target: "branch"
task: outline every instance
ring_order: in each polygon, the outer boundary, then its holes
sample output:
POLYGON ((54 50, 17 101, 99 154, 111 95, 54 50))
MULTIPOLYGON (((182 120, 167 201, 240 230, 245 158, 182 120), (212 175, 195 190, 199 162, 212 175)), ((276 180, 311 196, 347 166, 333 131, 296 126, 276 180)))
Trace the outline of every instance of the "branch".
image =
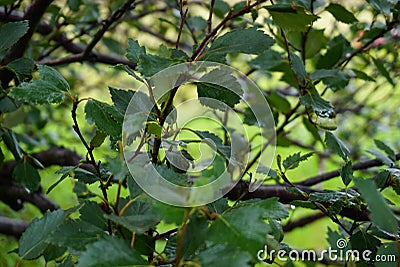
POLYGON ((320 213, 318 213, 303 217, 295 221, 288 222, 287 224, 283 226, 283 231, 286 232, 292 231, 293 229, 307 225, 326 216, 324 213, 318 212, 320 213))
POLYGON ((18 240, 22 234, 26 229, 28 227, 29 223, 22 221, 0 216, 0 232, 1 234, 10 235, 16 237, 18 240))
MULTIPOLYGON (((295 184, 299 185, 306 186, 311 186, 339 176, 340 174, 340 169, 338 169, 333 171, 321 174, 307 179, 301 182, 295 184)), ((372 160, 368 160, 355 163, 352 168, 354 171, 367 169, 372 167, 376 167, 384 165, 380 160, 374 159, 372 160)), ((396 160, 400 160, 400 153, 399 153, 397 154, 396 155, 396 160)))

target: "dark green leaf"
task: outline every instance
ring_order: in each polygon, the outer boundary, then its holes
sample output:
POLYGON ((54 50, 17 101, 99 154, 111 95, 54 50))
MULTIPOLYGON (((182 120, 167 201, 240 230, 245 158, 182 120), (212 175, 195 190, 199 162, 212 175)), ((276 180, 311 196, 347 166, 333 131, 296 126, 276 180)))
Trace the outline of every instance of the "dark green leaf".
POLYGON ((58 246, 57 245, 49 244, 49 245, 45 250, 43 253, 44 258, 46 262, 48 262, 56 259, 60 257, 66 252, 67 248, 58 246))
MULTIPOLYGON (((2 166, 5 158, 1 148, 0 146, 0 169, 2 166)), ((0 136, 1 138, 1 134, 0 136)))
POLYGON ((112 158, 108 156, 105 158, 107 159, 108 167, 109 170, 113 175, 114 180, 121 182, 129 175, 129 171, 128 169, 125 161, 120 159, 119 157, 115 158, 112 158))
POLYGON ((391 8, 394 7, 394 3, 396 3, 397 2, 393 2, 385 0, 367 0, 368 3, 377 11, 379 11, 379 13, 386 14, 390 14, 391 12, 391 8))
POLYGON ((353 176, 353 172, 352 165, 351 161, 348 161, 341 169, 340 174, 343 182, 347 187, 351 181, 354 177, 353 176))
POLYGON ((132 70, 129 66, 121 64, 118 64, 113 67, 120 70, 124 70, 127 74, 131 76, 140 82, 144 83, 144 80, 135 73, 134 70, 132 70))
POLYGON ((352 12, 349 11, 341 5, 339 4, 334 3, 330 3, 330 5, 324 10, 326 10, 332 14, 335 18, 337 20, 344 23, 350 24, 358 21, 352 12))
POLYGON ((269 103, 278 110, 284 113, 288 113, 291 109, 290 102, 283 96, 278 92, 272 92, 267 98, 269 103))
POLYGON ((317 90, 313 87, 312 87, 307 90, 305 95, 301 96, 300 101, 301 104, 306 106, 307 107, 311 107, 314 111, 319 117, 330 117, 332 113, 333 114, 334 110, 331 104, 327 101, 321 97, 317 90))
POLYGON ((87 250, 83 252, 79 258, 78 262, 77 267, 108 267, 138 265, 146 265, 147 263, 136 250, 131 247, 128 243, 123 240, 112 237, 107 237, 89 245, 88 244, 87 250))
POLYGON ((40 77, 43 81, 47 81, 48 82, 56 87, 61 90, 66 91, 70 90, 70 87, 68 83, 62 75, 54 69, 48 66, 44 65, 37 65, 39 72, 40 77))
POLYGON ((139 186, 131 175, 128 175, 127 181, 129 192, 130 198, 132 199, 136 197, 140 194, 144 192, 143 191, 139 186))
POLYGON ((104 132, 110 135, 115 138, 119 138, 121 134, 122 129, 123 115, 114 107, 102 102, 93 99, 89 100, 85 106, 86 118, 90 124, 94 123, 99 130, 104 132))
POLYGON ((289 216, 289 214, 285 206, 279 202, 277 197, 272 197, 270 198, 261 200, 257 199, 250 200, 244 201, 239 204, 239 207, 260 207, 263 211, 261 214, 264 219, 280 219, 285 218, 289 216))
POLYGON ((366 81, 370 81, 375 82, 376 80, 362 71, 354 69, 352 69, 352 70, 356 76, 358 78, 366 81))
POLYGON ((205 58, 207 60, 208 55, 216 54, 221 54, 225 55, 228 53, 234 53, 259 54, 263 53, 264 51, 268 49, 274 44, 274 40, 263 32, 258 30, 255 28, 249 28, 247 29, 239 29, 231 31, 216 39, 206 53, 208 54, 205 58))
POLYGON ((269 70, 274 67, 278 66, 282 61, 283 60, 281 54, 273 50, 266 50, 266 51, 250 61, 249 64, 252 68, 264 70, 269 70))
POLYGON ((396 163, 388 156, 378 151, 370 149, 367 150, 367 152, 375 156, 376 158, 377 159, 389 167, 392 167, 396 165, 396 163))
POLYGON ((393 86, 395 86, 395 84, 393 80, 390 76, 390 74, 387 69, 384 65, 384 64, 381 59, 376 59, 373 57, 371 57, 376 67, 381 75, 385 77, 388 82, 393 86))
POLYGON ((274 22, 279 26, 286 30, 292 31, 296 31, 305 32, 309 26, 311 26, 313 22, 317 20, 319 17, 311 13, 303 7, 287 4, 277 4, 265 7, 268 10, 272 17, 274 22))
POLYGON ((381 244, 380 240, 370 234, 362 230, 357 232, 350 237, 350 242, 352 251, 358 251, 360 256, 361 255, 366 251, 368 251, 372 252, 368 255, 370 259, 369 261, 365 261, 368 259, 365 259, 361 258, 361 260, 370 264, 373 264, 376 253, 378 249, 378 248, 381 244))
POLYGON ((283 162, 283 165, 286 170, 298 168, 300 162, 307 160, 309 157, 313 155, 313 152, 308 153, 303 155, 300 155, 300 152, 288 156, 283 162))
POLYGON ((128 40, 128 45, 126 57, 131 61, 137 63, 139 62, 139 59, 141 55, 145 55, 146 54, 146 50, 145 47, 139 45, 138 41, 130 38, 128 40))
POLYGON ((101 131, 97 130, 95 135, 90 142, 90 146, 93 147, 98 147, 102 145, 104 141, 107 136, 107 134, 101 131))
POLYGON ((107 223, 105 218, 104 217, 104 212, 100 207, 98 203, 90 201, 85 201, 84 204, 80 210, 79 209, 80 214, 80 218, 81 220, 90 224, 100 229, 105 230, 106 230, 107 226, 107 223))
POLYGON ((399 259, 400 253, 398 249, 398 242, 394 241, 395 242, 385 243, 380 246, 377 252, 377 256, 381 259, 386 258, 388 259, 388 261, 384 261, 376 262, 374 263, 375 267, 391 267, 394 263, 395 261, 399 259), (389 256, 391 258, 389 261, 389 256))
POLYGON ((349 75, 338 69, 320 69, 313 72, 310 76, 310 78, 314 80, 320 79, 325 85, 335 91, 342 89, 344 89, 348 84, 350 79, 349 75))
POLYGON ((133 96, 135 92, 130 90, 124 90, 118 89, 111 87, 109 87, 109 89, 114 106, 121 112, 121 114, 125 115, 126 110, 129 104, 131 99, 133 96))
POLYGON ((385 170, 380 172, 374 177, 374 182, 375 182, 377 187, 380 188, 384 188, 387 184, 389 180, 389 171, 385 170))
POLYGON ((205 240, 208 229, 208 223, 207 219, 203 216, 199 214, 193 214, 190 218, 189 222, 186 229, 186 233, 183 240, 182 248, 182 254, 184 259, 189 259, 193 257, 198 249, 202 245, 205 240))
POLYGON ((177 225, 181 225, 183 221, 185 210, 185 208, 172 206, 167 204, 162 203, 157 201, 156 203, 155 201, 154 207, 161 216, 163 221, 167 223, 173 223, 177 225))
POLYGON ((86 184, 91 184, 98 181, 100 179, 94 174, 93 173, 81 168, 77 168, 73 170, 72 174, 75 179, 79 179, 77 180, 86 184))
POLYGON ((62 210, 58 210, 46 213, 43 218, 39 219, 34 219, 25 232, 23 233, 19 242, 19 247, 18 252, 22 259, 33 259, 38 257, 41 255, 48 245, 47 240, 52 234, 63 222, 65 218, 68 214, 62 210))
POLYGON ((139 60, 138 71, 145 77, 150 77, 163 70, 169 67, 178 63, 180 62, 178 61, 173 59, 161 57, 154 55, 146 54, 142 54, 139 56, 139 60))
POLYGON ((340 35, 331 40, 329 43, 329 48, 326 53, 319 58, 316 64, 317 69, 328 69, 332 67, 342 58, 345 48, 346 41, 344 37, 340 35))
POLYGON ((240 85, 235 78, 228 72, 216 69, 201 77, 199 82, 197 84, 197 93, 201 103, 210 107, 222 110, 225 110, 225 106, 218 102, 222 102, 230 107, 234 107, 238 102, 239 104, 243 91, 240 85), (220 86, 219 84, 224 84, 224 86, 220 86), (212 98, 210 100, 206 98, 212 98))
POLYGON ((16 160, 20 160, 22 159, 23 151, 19 144, 15 134, 13 131, 5 129, 0 128, 0 132, 2 139, 4 142, 7 148, 13 155, 16 160))
POLYGON ((216 213, 221 214, 226 210, 229 208, 228 202, 226 198, 221 198, 211 203, 207 204, 207 209, 208 207, 209 211, 216 213))
POLYGON ((63 101, 65 94, 66 93, 59 88, 58 89, 57 85, 45 80, 34 80, 26 84, 25 82, 16 87, 11 91, 11 95, 18 100, 24 101, 35 104, 59 103, 63 101))
POLYGON ((199 16, 195 16, 187 19, 187 21, 190 27, 195 31, 204 31, 206 29, 207 25, 207 21, 203 18, 199 16))
POLYGON ((0 44, 0 58, 4 57, 6 51, 22 37, 28 31, 29 27, 29 25, 28 20, 22 20, 24 21, 15 22, 11 22, 4 24, 0 26, 0 39, 2 40, 0 44))
POLYGON ((15 167, 13 171, 13 177, 16 182, 27 188, 31 191, 35 191, 39 189, 41 179, 39 174, 38 172, 32 165, 25 161, 21 162, 19 162, 15 167))
POLYGON ((198 136, 203 140, 204 140, 209 144, 211 148, 216 148, 218 152, 226 158, 230 158, 231 150, 230 151, 230 146, 227 146, 223 145, 223 142, 221 138, 214 134, 206 131, 201 131, 197 130, 193 132, 198 136))
POLYGON ((213 267, 229 266, 230 267, 239 267, 254 266, 250 264, 252 259, 250 254, 246 251, 240 250, 234 246, 226 244, 219 245, 215 245, 199 253, 199 257, 202 264, 202 266, 213 267), (231 253, 227 253, 228 250, 231 253))
POLYGON ((368 203, 368 208, 371 212, 370 217, 375 225, 384 230, 392 234, 397 233, 398 226, 396 218, 382 196, 382 194, 378 192, 374 182, 370 180, 355 179, 354 180, 356 185, 360 192, 363 199, 368 203))
POLYGON ((303 80, 305 79, 307 74, 306 71, 305 67, 302 61, 295 53, 291 52, 291 67, 294 72, 299 79, 303 80))
POLYGON ((327 146, 338 154, 341 158, 347 162, 349 160, 350 152, 349 150, 343 142, 331 132, 327 131, 325 135, 325 142, 327 146))
POLYGON ((19 82, 23 82, 26 78, 30 78, 32 74, 34 67, 34 62, 32 59, 23 57, 15 60, 9 63, 7 66, 9 68, 15 73, 19 81, 19 82))
POLYGON ((394 161, 396 160, 396 156, 394 150, 384 143, 383 142, 376 139, 374 139, 374 142, 377 147, 383 151, 394 161))
POLYGON ((310 122, 307 118, 303 117, 303 124, 307 130, 311 133, 315 140, 320 142, 323 143, 323 141, 319 133, 317 127, 316 129, 315 125, 310 122))
POLYGON ((217 15, 217 17, 222 18, 226 15, 225 14, 229 12, 230 8, 229 4, 222 0, 216 0, 215 3, 214 8, 213 12, 214 10, 215 15, 217 15))

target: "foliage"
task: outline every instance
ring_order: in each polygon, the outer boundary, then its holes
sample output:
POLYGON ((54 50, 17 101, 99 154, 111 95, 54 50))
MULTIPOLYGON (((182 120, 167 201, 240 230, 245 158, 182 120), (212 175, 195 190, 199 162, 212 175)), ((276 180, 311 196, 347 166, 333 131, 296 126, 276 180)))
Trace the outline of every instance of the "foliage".
MULTIPOLYGON (((328 218, 326 246, 344 250, 371 251, 370 259, 360 258, 356 266, 393 266, 394 262, 374 262, 375 256, 394 255, 399 262, 399 208, 400 180, 398 126, 399 78, 400 2, 394 1, 366 0, 347 5, 344 1, 303 0, 289 1, 168 1, 101 1, 71 0, 67 2, 36 0, 31 3, 20 1, 0 1, 0 179, 1 201, 17 212, 28 201, 44 213, 27 226, 21 221, 0 217, 0 233, 19 237, 18 264, 39 259, 60 266, 261 266, 283 262, 277 252, 306 249, 292 244, 289 232, 298 227, 304 227, 323 217, 328 218), (242 171, 235 185, 225 191, 222 198, 201 206, 177 207, 152 199, 137 183, 137 175, 150 181, 151 167, 171 184, 194 188, 210 183, 220 176, 232 178, 237 167, 242 171), (237 82, 237 77, 216 67, 197 81, 189 79, 183 71, 175 81, 173 75, 157 76, 161 70, 187 62, 206 62, 222 63, 239 69, 260 87, 273 116, 274 134, 268 142, 260 142, 264 125, 246 103, 252 101, 246 90, 250 85, 237 82), (213 111, 199 122, 178 127, 179 118, 175 110, 190 94, 200 101, 199 109, 209 108, 213 111), (77 200, 71 208, 53 202, 51 192, 59 188, 67 188, 65 180, 73 182, 71 192, 77 200), (150 161, 143 173, 128 164, 133 160, 148 155, 150 161), (86 91, 94 70, 100 81, 95 90, 86 91), (49 184, 44 183, 47 168, 59 165, 49 184), (193 165, 206 163, 210 152, 213 158, 207 167, 193 172, 193 165), (166 94, 160 94, 156 89, 164 86, 173 88, 166 94), (263 160, 275 150, 273 165, 263 160), (261 259, 259 252, 268 247, 269 256, 261 259), (125 151, 130 144, 138 144, 137 151, 125 151), (241 128, 234 123, 234 116, 240 119, 241 128), (137 102, 133 107, 129 103, 134 96, 137 102), (209 81, 219 80, 224 86, 209 81), (180 85, 188 80, 191 86, 180 85)), ((326 256, 318 259, 321 263, 337 265, 352 264, 354 259, 331 259, 326 256)), ((161 194, 186 197, 166 189, 161 194)), ((197 113, 193 106, 185 110, 189 116, 197 113)), ((189 201, 209 197, 191 195, 189 201)), ((0 258, 0 265, 11 263, 0 258)))

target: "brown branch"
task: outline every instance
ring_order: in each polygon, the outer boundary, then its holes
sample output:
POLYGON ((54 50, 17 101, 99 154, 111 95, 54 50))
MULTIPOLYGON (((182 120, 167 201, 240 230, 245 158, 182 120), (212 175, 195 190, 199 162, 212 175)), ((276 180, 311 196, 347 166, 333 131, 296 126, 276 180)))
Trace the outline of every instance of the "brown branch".
POLYGON ((0 234, 10 235, 15 237, 18 239, 26 229, 28 227, 29 223, 22 221, 5 217, 0 216, 0 234))
MULTIPOLYGON (((309 186, 315 185, 317 184, 336 177, 340 176, 340 169, 338 169, 333 171, 321 174, 307 179, 301 182, 295 184, 298 184, 296 185, 309 186)), ((355 163, 352 168, 354 171, 357 170, 362 170, 367 169, 372 167, 376 167, 384 165, 381 161, 377 159, 372 159, 374 160, 368 160, 355 163)), ((397 154, 396 155, 396 160, 400 160, 400 153, 399 153, 397 154)))
POLYGON ((283 226, 283 231, 286 232, 292 231, 293 229, 297 228, 302 227, 309 224, 326 216, 324 213, 319 212, 319 213, 314 214, 303 217, 295 221, 292 221, 283 226))

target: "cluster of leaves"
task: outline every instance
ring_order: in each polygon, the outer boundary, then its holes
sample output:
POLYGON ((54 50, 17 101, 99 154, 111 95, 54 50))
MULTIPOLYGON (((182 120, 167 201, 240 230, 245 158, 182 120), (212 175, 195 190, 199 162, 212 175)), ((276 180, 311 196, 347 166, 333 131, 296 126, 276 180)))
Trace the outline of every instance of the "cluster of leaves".
MULTIPOLYGON (((60 103, 71 106, 73 127, 86 154, 85 158, 75 165, 62 167, 57 173, 61 177, 48 189, 48 193, 70 176, 74 182, 74 191, 80 203, 72 209, 49 211, 40 219, 35 219, 22 235, 17 252, 22 260, 36 259, 43 256, 46 262, 55 261, 60 266, 123 266, 127 265, 188 266, 253 266, 258 262, 257 253, 266 246, 271 250, 292 249, 290 244, 282 243, 284 235, 281 221, 290 214, 282 202, 287 202, 299 208, 319 210, 339 226, 339 230, 328 229, 328 242, 334 249, 339 238, 347 238, 352 249, 361 251, 368 249, 375 255, 398 255, 398 220, 393 210, 393 204, 380 192, 388 188, 400 195, 400 171, 396 161, 400 158, 390 146, 376 139, 375 144, 380 151, 368 150, 376 159, 373 164, 351 163, 358 157, 339 134, 333 132, 337 127, 336 116, 346 101, 358 108, 358 102, 351 97, 360 89, 349 90, 353 86, 361 89, 364 83, 374 83, 382 76, 385 82, 395 86, 393 72, 398 71, 398 52, 391 47, 393 36, 388 34, 399 25, 400 3, 370 0, 365 3, 373 12, 373 20, 385 18, 384 23, 365 24, 344 6, 334 3, 327 5, 321 1, 296 1, 292 3, 266 4, 262 1, 244 1, 232 6, 222 1, 211 1, 209 21, 199 16, 185 17, 182 1, 177 19, 177 30, 183 41, 191 36, 195 44, 188 50, 163 46, 154 52, 139 44, 138 40, 129 39, 126 57, 132 65, 119 64, 115 68, 126 72, 136 80, 150 87, 149 78, 165 68, 189 61, 208 61, 229 64, 237 60, 248 72, 276 78, 280 75, 280 87, 265 91, 265 96, 274 114, 278 147, 294 147, 300 142, 299 151, 284 158, 278 153, 276 169, 248 166, 242 180, 250 179, 254 173, 268 176, 289 195, 290 201, 284 201, 284 196, 274 197, 273 192, 256 199, 240 200, 247 195, 242 195, 232 203, 223 198, 202 207, 178 208, 161 203, 147 196, 136 184, 123 160, 122 127, 124 116, 132 96, 142 93, 109 87, 112 104, 89 98, 79 98, 65 78, 58 72, 45 64, 36 64, 31 58, 19 58, 0 67, 3 74, 7 71, 14 74, 14 85, 2 84, 0 95, 0 113, 6 115, 27 108, 27 117, 40 127, 43 122, 39 116, 28 116, 39 104, 52 108, 60 103), (318 144, 341 169, 336 175, 301 181, 292 178, 292 173, 305 161, 316 154, 320 155, 318 144), (330 39, 324 30, 313 26, 329 13, 336 23, 350 24, 354 31, 363 30, 359 48, 353 48, 348 36, 339 33, 330 39), (316 190, 309 187, 340 175, 345 189, 316 190), (85 120, 94 128, 90 140, 86 138, 78 119, 78 106, 84 103, 85 120), (94 151, 104 146, 108 137, 115 152, 106 157, 103 163, 95 157, 94 151), (293 134, 306 133, 312 141, 306 146, 302 140, 293 140, 293 134), (363 174, 354 175, 353 171, 382 165, 386 167, 363 174), (218 36, 218 30, 226 26, 229 21, 233 28, 218 36), (109 190, 114 187, 118 188, 115 200, 111 200, 109 190), (360 67, 367 64, 375 66, 372 74, 360 67), (385 38, 383 46, 373 47, 378 38, 385 38), (381 50, 390 55, 388 60, 381 59, 381 50), (297 131, 285 126, 296 121, 297 131), (100 193, 92 189, 91 184, 99 184, 100 193), (220 23, 212 28, 212 15, 220 23), (127 197, 120 194, 127 187, 127 197), (174 225, 166 231, 164 224, 174 225), (39 75, 33 79, 35 67, 39 75), (353 58, 359 60, 352 64, 353 58)), ((173 107, 175 94, 171 93, 156 101, 143 94, 143 105, 154 105, 151 115, 144 121, 139 118, 130 126, 135 138, 141 134, 146 145, 141 147, 150 154, 158 172, 172 182, 181 185, 200 185, 213 179, 227 167, 234 136, 226 137, 226 133, 189 129, 197 138, 176 141, 167 156, 177 158, 181 155, 189 162, 196 159, 188 146, 203 141, 212 142, 218 153, 212 167, 201 172, 193 184, 193 177, 184 170, 175 168, 160 151, 161 136, 166 127, 166 117, 173 107)), ((3 149, 15 159, 16 164, 12 172, 13 181, 32 193, 40 190, 41 178, 37 169, 45 167, 21 147, 22 137, 2 120, 0 126, 0 165, 4 160, 3 149)), ((251 111, 240 105, 243 94, 239 84, 217 71, 208 73, 204 80, 195 84, 198 98, 215 99, 236 110, 248 129, 258 125, 251 111), (206 81, 223 78, 228 89, 206 81)), ((5 58, 8 51, 29 30, 28 21, 3 23, 0 29, 0 58, 5 58)), ((250 148, 251 163, 257 161, 265 148, 257 147, 257 136, 247 139, 237 133, 244 146, 250 148)), ((83 13, 75 12, 71 19, 78 21, 96 21, 100 13, 97 6, 86 7, 83 13)), ((201 100, 202 104, 220 112, 226 112, 222 106, 201 100)), ((82 6, 81 1, 68 1, 69 9, 77 12, 82 6)), ((103 42, 112 50, 117 46, 114 39, 103 38, 103 42)), ((52 10, 53 15, 59 14, 60 10, 52 10)), ((374 262, 361 262, 368 266, 374 262)), ((266 262, 275 262, 273 257, 266 262)))

